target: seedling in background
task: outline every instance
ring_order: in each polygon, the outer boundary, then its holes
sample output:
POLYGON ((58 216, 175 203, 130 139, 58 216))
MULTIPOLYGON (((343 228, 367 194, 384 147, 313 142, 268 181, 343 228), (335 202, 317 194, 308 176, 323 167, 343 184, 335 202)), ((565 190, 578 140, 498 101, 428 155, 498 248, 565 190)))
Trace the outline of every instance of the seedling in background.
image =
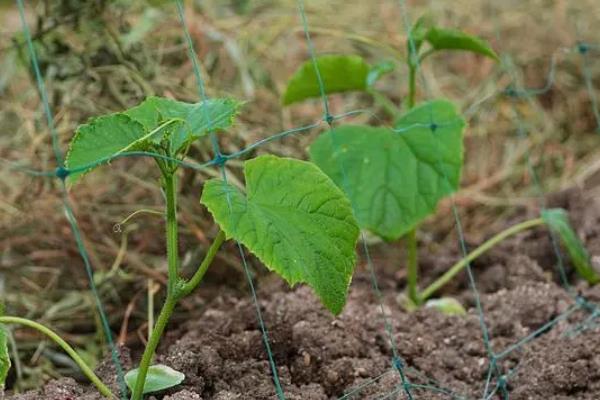
MULTIPOLYGON (((566 213, 562 210, 548 210, 543 212, 542 217, 520 223, 505 230, 483 244, 453 266, 433 283, 421 291, 418 286, 417 228, 422 221, 434 212, 440 200, 458 190, 463 164, 463 136, 465 122, 452 102, 440 99, 427 101, 415 106, 417 91, 416 77, 418 68, 429 56, 444 50, 459 50, 473 52, 497 61, 498 57, 486 41, 457 30, 438 28, 421 17, 416 23, 406 44, 408 78, 404 112, 373 85, 382 77, 393 70, 393 63, 387 61, 371 66, 358 55, 324 55, 316 59, 320 77, 316 74, 313 62, 308 60, 294 74, 289 81, 282 101, 286 105, 321 95, 320 78, 327 94, 357 91, 369 93, 394 119, 393 128, 362 125, 342 125, 325 132, 314 141, 309 150, 310 158, 345 191, 349 198, 360 227, 388 241, 395 241, 404 236, 407 244, 407 307, 411 309, 422 304, 447 283, 471 261, 504 239, 521 231, 545 224, 559 237, 566 248, 578 273, 589 282, 596 283, 600 278, 591 266, 589 255, 569 225, 566 213)), ((430 305, 457 314, 457 302, 452 299, 441 299, 430 305)))
MULTIPOLYGON (((124 379, 132 392, 131 400, 140 400, 144 394, 165 389, 180 384, 186 377, 164 365, 151 365, 156 348, 177 303, 197 287, 224 241, 232 238, 243 244, 271 270, 279 274, 291 285, 304 282, 311 286, 326 308, 338 315, 344 306, 355 263, 355 249, 359 232, 349 200, 328 176, 310 162, 272 156, 262 156, 244 162, 246 193, 218 178, 205 182, 201 201, 209 210, 221 228, 196 271, 189 277, 181 276, 178 246, 177 202, 178 185, 176 173, 192 142, 214 131, 223 131, 231 126, 241 104, 231 99, 213 99, 205 103, 190 104, 164 98, 150 97, 139 105, 123 112, 98 117, 79 127, 72 140, 66 159, 65 176, 72 185, 96 167, 112 160, 135 152, 153 156, 160 172, 160 183, 165 197, 166 235, 168 278, 166 298, 144 351, 139 367, 127 373, 124 379)), ((17 323, 36 329, 55 341, 71 356, 90 380, 104 396, 112 398, 111 392, 68 344, 49 329, 35 322, 15 317, 0 317, 0 324, 17 323)), ((0 351, 0 379, 10 366, 8 357, 0 351)), ((0 350, 6 351, 5 337, 0 330, 0 350)))

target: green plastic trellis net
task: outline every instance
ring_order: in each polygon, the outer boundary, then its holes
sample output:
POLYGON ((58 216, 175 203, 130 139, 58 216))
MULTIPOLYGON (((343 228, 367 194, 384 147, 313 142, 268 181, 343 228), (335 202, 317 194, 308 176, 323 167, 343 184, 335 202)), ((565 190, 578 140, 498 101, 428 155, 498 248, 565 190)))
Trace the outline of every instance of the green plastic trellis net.
MULTIPOLYGON (((298 8, 312 63, 307 73, 314 74, 314 85, 305 89, 306 93, 318 94, 323 104, 323 119, 311 124, 271 135, 258 142, 231 154, 223 154, 214 131, 220 122, 207 112, 206 116, 215 158, 203 164, 172 160, 187 168, 200 169, 215 167, 221 170, 223 182, 227 182, 225 165, 229 160, 238 158, 271 141, 306 132, 318 127, 327 127, 327 133, 320 140, 328 142, 316 151, 316 157, 326 158, 348 192, 357 191, 358 181, 353 178, 349 163, 354 161, 334 156, 340 149, 340 143, 352 128, 347 125, 335 126, 344 118, 368 111, 354 110, 338 115, 331 115, 327 95, 327 82, 322 79, 303 2, 299 0, 298 8)), ((96 165, 90 162, 77 170, 69 170, 60 147, 43 78, 40 72, 30 32, 25 21, 23 0, 17 0, 29 53, 52 140, 52 145, 57 167, 55 171, 33 171, 20 168, 24 172, 43 177, 55 177, 60 180, 63 193, 63 207, 74 236, 90 281, 90 286, 118 374, 122 397, 126 396, 121 363, 101 301, 94 284, 92 267, 72 208, 66 193, 65 179, 75 177, 96 165)), ((463 397, 411 368, 402 357, 402 350, 395 341, 395 336, 379 290, 376 272, 367 241, 363 235, 361 245, 364 258, 371 274, 373 288, 379 299, 382 319, 392 351, 390 355, 390 369, 354 388, 350 388, 339 399, 360 398, 360 391, 389 374, 398 374, 398 386, 381 399, 403 393, 406 398, 418 398, 415 393, 424 389, 454 398, 463 397)), ((472 269, 467 265, 469 283, 475 299, 482 332, 482 339, 488 353, 489 369, 484 384, 483 398, 490 398, 497 394, 504 395, 507 391, 508 381, 518 370, 501 371, 499 361, 570 315, 577 309, 592 310, 590 315, 597 316, 596 306, 578 295, 564 278, 563 284, 574 300, 574 306, 514 344, 503 349, 492 349, 491 340, 472 269)), ((428 118, 428 124, 406 124, 402 129, 386 128, 373 128, 373 136, 384 145, 395 135, 400 135, 409 144, 411 134, 422 132, 433 136, 443 134, 442 128, 462 123, 458 117, 448 117, 437 107, 433 106, 421 110, 428 118)), ((507 88, 496 93, 512 98, 514 105, 518 101, 528 101, 551 90, 555 80, 556 61, 553 55, 545 86, 533 89, 523 88, 516 76, 515 66, 507 55, 503 55, 503 69, 513 80, 507 88)), ((277 396, 281 399, 285 399, 285 388, 281 382, 269 339, 267 325, 263 319, 243 246, 237 243, 251 291, 277 396)), ((598 53, 596 45, 579 41, 568 50, 582 57, 582 76, 596 122, 600 129, 600 116, 597 97, 590 71, 591 58, 598 53)), ((198 86, 198 92, 203 105, 210 102, 205 90, 204 81, 186 24, 182 1, 175 0, 198 86)), ((437 169, 441 191, 451 192, 459 179, 450 169, 441 167, 437 169)), ((410 47, 415 46, 407 6, 403 0, 398 0, 398 6, 410 47)), ((466 257, 467 249, 457 204, 451 203, 462 254, 466 257)), ((120 154, 106 158, 106 162, 121 157, 164 157, 153 153, 125 149, 120 154)), ((543 187, 528 158, 529 171, 540 200, 540 207, 545 210, 543 187)), ((561 277, 565 275, 562 252, 552 232, 551 237, 557 261, 557 269, 561 277)), ((521 139, 527 139, 527 129, 515 105, 514 118, 516 130, 521 139)), ((412 223, 407 220, 403 228, 387 227, 382 236, 399 237, 412 223)), ((426 98, 432 99, 427 78, 419 73, 426 98)), ((233 207, 231 193, 226 194, 228 207, 233 207)), ((440 158, 431 160, 433 166, 447 161, 440 158)), ((369 218, 382 218, 377 215, 366 215, 365 220, 369 223, 369 218)), ((358 208, 368 209, 371 204, 367 202, 358 208)), ((422 71, 417 61, 417 72, 422 71)), ((367 70, 362 64, 357 67, 367 70)), ((359 87, 360 83, 348 87, 359 87)))

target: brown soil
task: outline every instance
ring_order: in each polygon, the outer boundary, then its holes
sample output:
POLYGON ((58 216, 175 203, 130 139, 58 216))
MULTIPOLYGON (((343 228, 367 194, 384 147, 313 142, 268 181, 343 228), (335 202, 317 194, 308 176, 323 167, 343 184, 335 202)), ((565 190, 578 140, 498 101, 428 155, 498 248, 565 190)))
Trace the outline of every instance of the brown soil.
MULTIPOLYGON (((349 399, 402 399, 399 375, 392 367, 392 347, 382 319, 381 306, 372 289, 370 277, 363 264, 355 276, 344 312, 336 319, 326 312, 306 286, 291 290, 271 275, 258 280, 258 295, 282 385, 287 399, 319 400, 335 399, 372 378, 385 375, 349 399)), ((253 303, 247 293, 221 291, 217 293, 197 317, 171 329, 160 352, 159 361, 185 373, 186 379, 181 387, 150 398, 167 400, 198 399, 209 400, 276 399, 253 303)), ((386 246, 374 246, 375 261, 385 309, 398 352, 410 368, 406 373, 411 382, 447 388, 467 399, 481 399, 489 365, 483 343, 478 314, 465 275, 444 290, 470 308, 467 316, 447 316, 426 308, 408 314, 397 302, 404 283, 397 269, 381 267, 401 258, 386 246)), ((547 234, 541 230, 521 235, 502 244, 473 264, 493 350, 498 353, 566 311, 575 302, 557 282, 553 269, 555 261, 547 234)), ((503 373, 508 373, 507 392, 511 399, 600 399, 600 329, 592 327, 576 335, 565 334, 589 314, 585 311, 578 311, 502 359, 498 364, 503 373)), ((575 224, 593 256, 600 256, 600 201, 570 194, 552 198, 550 202, 570 209, 575 224)), ((49 383, 41 391, 8 397, 13 400, 52 399, 99 399, 93 389, 66 378, 49 383)), ((430 280, 458 257, 455 251, 443 255, 423 255, 425 280, 430 280)), ((414 399, 440 399, 454 397, 424 389, 412 388, 414 399)), ((590 288, 575 279, 578 288, 590 301, 600 301, 600 287, 590 288)), ((106 364, 98 369, 105 379, 114 376, 106 364)), ((199 296, 208 291, 200 289, 199 296)))

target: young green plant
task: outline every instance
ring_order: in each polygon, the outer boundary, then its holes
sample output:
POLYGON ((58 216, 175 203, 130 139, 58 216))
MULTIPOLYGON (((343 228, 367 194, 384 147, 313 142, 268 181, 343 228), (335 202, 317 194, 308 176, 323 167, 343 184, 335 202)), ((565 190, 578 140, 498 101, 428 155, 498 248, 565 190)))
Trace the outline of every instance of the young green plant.
MULTIPOLYGON (((574 261, 577 271, 590 282, 598 281, 598 276, 591 267, 587 253, 570 228, 565 213, 559 210, 548 210, 543 217, 523 222, 502 232, 483 244, 453 266, 441 277, 421 292, 418 285, 417 227, 423 220, 434 212, 440 200, 459 189, 463 160, 463 132, 466 124, 452 102, 440 98, 416 105, 417 87, 417 70, 424 60, 438 51, 449 50, 470 51, 498 61, 497 55, 484 40, 457 30, 439 28, 420 18, 414 26, 406 45, 407 53, 408 87, 403 114, 401 108, 375 88, 375 83, 383 76, 393 70, 393 63, 384 62, 371 66, 361 57, 356 55, 326 55, 317 58, 316 63, 326 94, 359 91, 369 93, 384 110, 394 118, 393 128, 359 125, 342 125, 325 132, 314 141, 309 150, 310 158, 347 193, 360 227, 388 241, 393 241, 404 237, 407 244, 407 307, 412 308, 421 305, 475 258, 502 240, 523 230, 546 224, 562 239, 574 261)), ((307 61, 293 74, 282 98, 285 105, 321 95, 321 88, 312 61, 307 61)), ((449 301, 450 309, 456 309, 455 302, 449 301)), ((436 306, 444 307, 444 302, 437 301, 436 306)))
MULTIPOLYGON (((165 203, 167 278, 166 297, 145 348, 139 366, 124 376, 131 391, 131 400, 140 400, 144 394, 165 389, 181 383, 185 378, 183 374, 164 365, 151 365, 155 351, 177 303, 197 287, 226 239, 234 239, 243 244, 261 260, 267 268, 279 274, 291 285, 303 282, 311 286, 326 308, 334 314, 339 314, 344 306, 355 263, 355 250, 359 229, 347 197, 326 174, 310 162, 272 156, 261 156, 244 162, 245 192, 219 178, 205 182, 201 201, 208 209, 221 229, 215 237, 199 267, 190 277, 181 276, 178 244, 177 199, 178 188, 177 170, 182 165, 192 142, 212 132, 224 131, 232 125, 240 104, 232 99, 216 99, 194 104, 157 97, 150 97, 137 106, 122 112, 97 117, 77 129, 66 158, 66 169, 60 174, 73 184, 94 168, 120 157, 141 155, 153 157, 158 167, 165 203)), ((17 323, 36 329, 53 340, 69 354, 105 397, 115 397, 67 343, 49 329, 35 322, 14 317, 0 317, 0 324, 17 323)), ((227 156, 217 155, 213 161, 217 164, 227 161, 227 156)), ((2 356, 0 352, 0 377, 3 377, 2 356)))

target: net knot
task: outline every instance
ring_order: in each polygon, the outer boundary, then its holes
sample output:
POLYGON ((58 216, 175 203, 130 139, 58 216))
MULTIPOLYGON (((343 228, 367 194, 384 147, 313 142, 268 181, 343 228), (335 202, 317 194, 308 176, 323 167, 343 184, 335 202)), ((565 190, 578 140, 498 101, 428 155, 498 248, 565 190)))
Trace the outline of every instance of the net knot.
POLYGON ((575 300, 577 305, 578 305, 582 308, 590 312, 595 312, 596 310, 596 305, 588 301, 583 295, 580 294, 576 296, 575 300))
POLYGON ((228 160, 228 157, 223 155, 219 152, 220 153, 217 153, 213 159, 213 161, 214 165, 219 166, 219 167, 224 165, 228 160))
POLYGON ((69 176, 70 172, 68 169, 62 166, 60 166, 56 168, 54 172, 56 177, 62 180, 63 181, 69 176))
POLYGON ((327 124, 332 125, 333 121, 334 123, 334 118, 331 114, 327 113, 324 117, 324 120, 327 124))
POLYGON ((438 126, 436 123, 431 123, 429 127, 432 132, 435 132, 437 130, 438 126))
POLYGON ((508 377, 505 375, 500 375, 497 380, 497 384, 500 389, 504 389, 507 387, 508 381, 508 377))
POLYGON ((392 360, 392 364, 395 369, 399 371, 401 371, 403 370, 405 366, 403 361, 400 357, 396 356, 394 356, 392 360))
POLYGON ((516 90, 513 86, 509 86, 504 90, 504 94, 509 97, 517 97, 518 95, 518 94, 516 90))
POLYGON ((581 54, 586 54, 590 50, 590 46, 588 44, 584 43, 578 43, 577 48, 578 52, 581 54))

